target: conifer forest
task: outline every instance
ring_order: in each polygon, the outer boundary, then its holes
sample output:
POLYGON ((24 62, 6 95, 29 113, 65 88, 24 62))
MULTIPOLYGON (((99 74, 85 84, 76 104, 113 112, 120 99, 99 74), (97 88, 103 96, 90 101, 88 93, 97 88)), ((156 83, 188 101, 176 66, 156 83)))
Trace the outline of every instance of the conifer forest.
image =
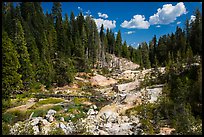
POLYGON ((81 13, 77 14, 73 12, 69 13, 62 12, 62 2, 53 2, 51 12, 44 12, 41 2, 18 2, 15 6, 13 2, 2 2, 2 117, 2 134, 5 135, 164 135, 168 134, 175 135, 202 135, 202 17, 202 12, 198 9, 194 10, 195 20, 186 19, 184 28, 177 26, 174 32, 163 35, 159 37, 155 34, 148 42, 142 42, 136 47, 128 44, 123 37, 120 28, 116 35, 112 29, 104 27, 103 23, 98 30, 94 17, 81 13))

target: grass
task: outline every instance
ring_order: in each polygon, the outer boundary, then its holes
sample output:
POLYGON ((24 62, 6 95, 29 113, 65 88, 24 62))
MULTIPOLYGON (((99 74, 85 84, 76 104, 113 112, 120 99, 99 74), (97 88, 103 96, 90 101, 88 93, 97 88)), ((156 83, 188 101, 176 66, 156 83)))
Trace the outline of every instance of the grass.
POLYGON ((29 115, 29 112, 20 111, 18 110, 14 110, 16 111, 7 112, 2 114, 2 121, 6 123, 13 124, 18 121, 23 121, 27 119, 29 115))
POLYGON ((9 135, 10 131, 10 128, 8 124, 4 122, 2 122, 2 135, 9 135))
POLYGON ((54 129, 47 134, 49 135, 65 135, 64 131, 60 128, 56 128, 54 129))
POLYGON ((58 98, 47 98, 49 99, 42 100, 38 102, 30 108, 34 109, 43 105, 48 104, 56 104, 62 102, 64 102, 64 99, 58 98))
POLYGON ((42 109, 44 110, 40 109, 36 109, 29 112, 34 112, 33 116, 31 117, 44 117, 46 114, 48 109, 42 109))
POLYGON ((50 108, 56 111, 59 111, 63 109, 64 108, 60 105, 55 105, 57 106, 52 106, 54 107, 50 108))

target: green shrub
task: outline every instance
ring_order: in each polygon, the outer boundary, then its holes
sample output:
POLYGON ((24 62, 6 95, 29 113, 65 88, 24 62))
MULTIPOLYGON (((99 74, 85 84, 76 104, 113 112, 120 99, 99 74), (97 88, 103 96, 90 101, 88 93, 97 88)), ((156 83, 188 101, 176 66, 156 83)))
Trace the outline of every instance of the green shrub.
POLYGON ((6 122, 7 123, 12 124, 18 121, 23 121, 27 119, 29 115, 28 113, 23 111, 16 110, 14 111, 7 112, 2 115, 2 121, 6 122))
POLYGON ((102 70, 101 70, 103 75, 108 74, 110 73, 109 69, 107 67, 103 67, 102 70))
POLYGON ((49 99, 42 100, 38 102, 30 108, 36 108, 43 105, 48 104, 56 104, 64 101, 64 99, 56 98, 47 98, 49 99))
POLYGON ((57 106, 52 106, 54 107, 50 108, 56 111, 59 111, 63 109, 64 108, 60 105, 55 105, 57 106))
POLYGON ((4 122, 2 122, 2 135, 9 135, 10 131, 10 128, 8 124, 4 122))
POLYGON ((11 107, 11 102, 9 98, 9 100, 3 99, 2 100, 2 110, 3 112, 7 109, 11 107))
POLYGON ((2 115, 2 121, 8 123, 13 123, 11 122, 15 119, 15 115, 14 115, 10 113, 6 113, 2 115))
POLYGON ((42 109, 44 110, 40 109, 33 110, 34 114, 33 113, 33 117, 44 117, 46 115, 47 111, 47 109, 42 109))
POLYGON ((49 134, 47 135, 65 135, 64 131, 60 128, 56 128, 51 131, 47 133, 49 134))

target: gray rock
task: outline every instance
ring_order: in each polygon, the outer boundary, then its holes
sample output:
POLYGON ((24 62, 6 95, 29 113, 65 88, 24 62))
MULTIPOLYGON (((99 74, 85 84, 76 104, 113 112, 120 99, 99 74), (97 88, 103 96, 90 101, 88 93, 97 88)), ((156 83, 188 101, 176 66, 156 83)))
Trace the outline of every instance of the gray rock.
POLYGON ((41 120, 43 125, 46 125, 51 124, 45 119, 43 119, 41 120))
POLYGON ((99 132, 99 135, 109 135, 108 132, 101 130, 97 131, 99 132))
POLYGON ((56 111, 51 109, 47 112, 47 115, 52 115, 56 114, 56 111))
POLYGON ((39 118, 35 118, 31 121, 31 125, 34 126, 38 124, 40 120, 39 118))
POLYGON ((104 124, 104 126, 107 130, 107 128, 111 128, 112 127, 112 123, 108 123, 104 124))
POLYGON ((35 135, 39 134, 40 130, 39 132, 39 127, 37 126, 33 126, 34 135, 35 135))
POLYGON ((115 85, 113 88, 114 91, 117 92, 126 92, 136 89, 138 87, 139 83, 138 81, 135 81, 131 82, 123 84, 115 85))
POLYGON ((139 118, 134 116, 131 116, 130 119, 131 122, 134 123, 138 124, 139 122, 139 118))
POLYGON ((118 117, 117 113, 113 113, 113 115, 110 115, 107 120, 107 122, 112 122, 116 123, 118 121, 117 118, 118 117))
POLYGON ((108 129, 108 132, 110 132, 110 134, 116 135, 120 130, 120 125, 118 124, 113 124, 111 128, 108 129))
POLYGON ((60 122, 59 125, 60 128, 62 129, 66 129, 66 125, 65 127, 64 123, 60 122))
POLYGON ((95 113, 96 112, 92 109, 89 109, 87 113, 87 115, 94 115, 95 113))
POLYGON ((48 120, 49 122, 53 122, 54 121, 54 117, 52 115, 50 116, 49 116, 48 120))
POLYGON ((92 105, 91 108, 95 110, 96 108, 97 110, 97 106, 96 105, 92 105))
POLYGON ((126 116, 121 116, 121 120, 124 122, 128 122, 129 120, 130 119, 126 116))
POLYGON ((132 123, 124 123, 120 125, 120 129, 123 130, 125 130, 126 131, 131 129, 132 127, 130 124, 132 123))
POLYGON ((63 123, 64 121, 64 117, 61 117, 60 119, 63 123))
POLYGON ((68 122, 70 123, 67 123, 66 127, 67 133, 71 133, 75 131, 75 128, 72 122, 68 122))
POLYGON ((41 131, 43 135, 48 135, 48 134, 51 130, 52 129, 50 125, 45 125, 44 127, 43 125, 41 131))

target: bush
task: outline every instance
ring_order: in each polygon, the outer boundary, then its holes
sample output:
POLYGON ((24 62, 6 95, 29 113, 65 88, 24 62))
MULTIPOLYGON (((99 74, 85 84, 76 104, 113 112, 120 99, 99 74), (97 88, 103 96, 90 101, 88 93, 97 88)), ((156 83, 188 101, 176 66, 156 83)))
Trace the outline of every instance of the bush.
POLYGON ((42 100, 38 102, 34 105, 30 108, 36 108, 45 104, 56 104, 64 101, 64 99, 56 98, 47 98, 49 99, 42 100))
POLYGON ((110 73, 109 69, 107 67, 103 67, 102 70, 101 70, 103 75, 108 74, 110 73))
POLYGON ((65 135, 64 131, 60 128, 56 128, 51 131, 47 133, 49 134, 47 135, 65 135))
POLYGON ((6 113, 2 115, 2 121, 6 123, 10 123, 11 124, 15 118, 15 115, 11 113, 6 113))
POLYGON ((59 111, 63 109, 64 108, 60 105, 55 105, 57 106, 52 106, 54 107, 50 108, 56 111, 59 111))
POLYGON ((4 122, 2 122, 2 135, 9 135, 10 133, 10 128, 8 124, 4 122))
POLYGON ((33 110, 34 114, 33 113, 33 117, 44 117, 46 115, 47 111, 47 109, 42 109, 44 110, 40 109, 33 110))
POLYGON ((11 100, 9 99, 5 100, 7 99, 2 99, 2 110, 3 112, 7 109, 11 107, 11 100))
POLYGON ((2 121, 6 122, 7 123, 12 124, 18 121, 23 121, 27 119, 29 115, 28 114, 27 112, 16 110, 13 111, 4 113, 2 116, 2 121))

